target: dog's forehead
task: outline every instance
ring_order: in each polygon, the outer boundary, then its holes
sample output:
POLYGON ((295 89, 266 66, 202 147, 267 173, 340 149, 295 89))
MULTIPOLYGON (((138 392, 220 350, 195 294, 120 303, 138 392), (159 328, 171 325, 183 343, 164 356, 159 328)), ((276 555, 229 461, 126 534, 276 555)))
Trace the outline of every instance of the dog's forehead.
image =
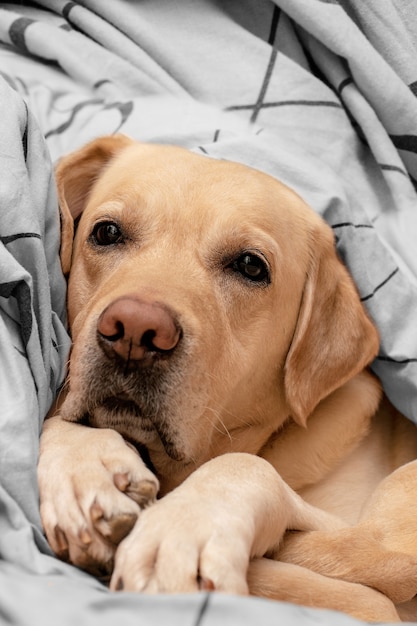
POLYGON ((135 143, 125 149, 112 160, 94 187, 91 199, 95 207, 111 199, 129 203, 137 203, 150 212, 164 213, 168 218, 170 213, 177 219, 201 216, 205 220, 244 220, 248 225, 253 222, 268 229, 292 226, 296 222, 304 222, 309 219, 305 204, 294 192, 275 178, 239 163, 210 158, 179 147, 135 143))
POLYGON ((237 195, 242 194, 250 188, 259 187, 258 192, 262 192, 259 182, 260 173, 237 163, 207 157, 176 146, 168 146, 136 143, 122 151, 113 160, 105 172, 104 177, 114 186, 117 180, 121 188, 126 188, 126 185, 132 189, 136 186, 138 192, 146 193, 148 190, 154 193, 159 189, 168 191, 172 197, 193 191, 195 195, 221 190, 232 190, 237 195))

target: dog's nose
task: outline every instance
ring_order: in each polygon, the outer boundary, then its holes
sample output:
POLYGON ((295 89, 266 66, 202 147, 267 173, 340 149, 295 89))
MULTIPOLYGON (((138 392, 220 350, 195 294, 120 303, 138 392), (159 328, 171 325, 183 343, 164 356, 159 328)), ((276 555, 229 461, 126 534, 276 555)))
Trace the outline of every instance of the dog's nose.
POLYGON ((175 348, 180 338, 181 330, 172 313, 160 303, 146 302, 132 296, 127 296, 118 299, 111 303, 102 313, 98 321, 97 329, 99 337, 103 340, 104 349, 111 357, 114 353, 126 361, 138 361, 144 359, 150 352, 157 353, 167 353, 175 348))

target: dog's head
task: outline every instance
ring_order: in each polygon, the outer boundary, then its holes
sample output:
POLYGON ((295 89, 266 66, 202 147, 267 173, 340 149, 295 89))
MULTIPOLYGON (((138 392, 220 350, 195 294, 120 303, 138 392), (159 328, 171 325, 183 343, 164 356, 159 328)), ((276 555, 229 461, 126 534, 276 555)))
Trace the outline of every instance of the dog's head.
POLYGON ((289 417, 304 425, 317 403, 364 368, 376 354, 378 343, 376 331, 364 311, 352 281, 336 254, 331 229, 291 190, 273 178, 239 164, 210 159, 177 147, 140 144, 122 136, 100 138, 58 163, 57 178, 63 226, 61 253, 63 271, 69 275, 68 310, 73 341, 68 396, 62 410, 66 419, 85 420, 96 426, 112 426, 128 437, 147 446, 153 456, 161 452, 186 463, 200 463, 211 455, 230 450, 258 451, 265 439, 289 417))

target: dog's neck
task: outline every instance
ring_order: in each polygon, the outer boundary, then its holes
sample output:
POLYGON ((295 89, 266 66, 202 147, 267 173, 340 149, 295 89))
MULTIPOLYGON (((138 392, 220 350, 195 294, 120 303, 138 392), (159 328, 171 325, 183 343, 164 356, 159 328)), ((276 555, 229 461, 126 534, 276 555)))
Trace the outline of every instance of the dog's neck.
POLYGON ((378 381, 368 372, 364 371, 356 376, 321 402, 308 419, 306 428, 297 424, 291 419, 280 418, 275 420, 275 427, 272 421, 265 428, 265 422, 232 429, 226 435, 220 436, 218 432, 212 437, 212 441, 200 453, 196 454, 192 462, 186 463, 170 459, 162 447, 150 450, 150 456, 161 484, 161 494, 166 493, 177 486, 198 467, 214 456, 236 451, 256 454, 268 460, 277 470, 285 481, 295 490, 300 490, 323 479, 349 454, 360 444, 369 432, 372 419, 380 403, 381 391, 378 381))
POLYGON ((382 393, 378 382, 369 372, 363 371, 322 401, 308 419, 306 427, 300 426, 290 419, 284 424, 282 429, 275 432, 259 454, 266 459, 275 467, 285 481, 296 491, 318 482, 326 476, 349 454, 360 444, 369 432, 372 418, 376 412, 379 405, 382 393))

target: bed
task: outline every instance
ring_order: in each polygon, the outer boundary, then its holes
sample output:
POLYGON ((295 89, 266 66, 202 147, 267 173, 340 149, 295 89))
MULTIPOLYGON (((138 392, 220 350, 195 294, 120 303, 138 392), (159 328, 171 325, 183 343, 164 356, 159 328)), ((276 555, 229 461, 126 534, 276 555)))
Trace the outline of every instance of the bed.
POLYGON ((361 298, 381 332, 380 352, 372 365, 393 404, 412 421, 417 422, 417 124, 417 2, 400 3, 393 0, 202 0, 80 1, 38 0, 34 2, 2 3, 0 10, 0 290, 0 620, 3 624, 32 625, 174 625, 324 624, 334 626, 356 623, 345 615, 253 598, 208 594, 143 596, 126 593, 111 593, 98 580, 54 558, 44 538, 39 517, 36 466, 41 424, 64 378, 70 342, 65 325, 65 284, 59 265, 59 221, 52 165, 61 155, 102 134, 122 132, 142 141, 179 144, 209 157, 243 162, 276 176, 295 189, 333 228, 338 251, 355 279, 361 298))

